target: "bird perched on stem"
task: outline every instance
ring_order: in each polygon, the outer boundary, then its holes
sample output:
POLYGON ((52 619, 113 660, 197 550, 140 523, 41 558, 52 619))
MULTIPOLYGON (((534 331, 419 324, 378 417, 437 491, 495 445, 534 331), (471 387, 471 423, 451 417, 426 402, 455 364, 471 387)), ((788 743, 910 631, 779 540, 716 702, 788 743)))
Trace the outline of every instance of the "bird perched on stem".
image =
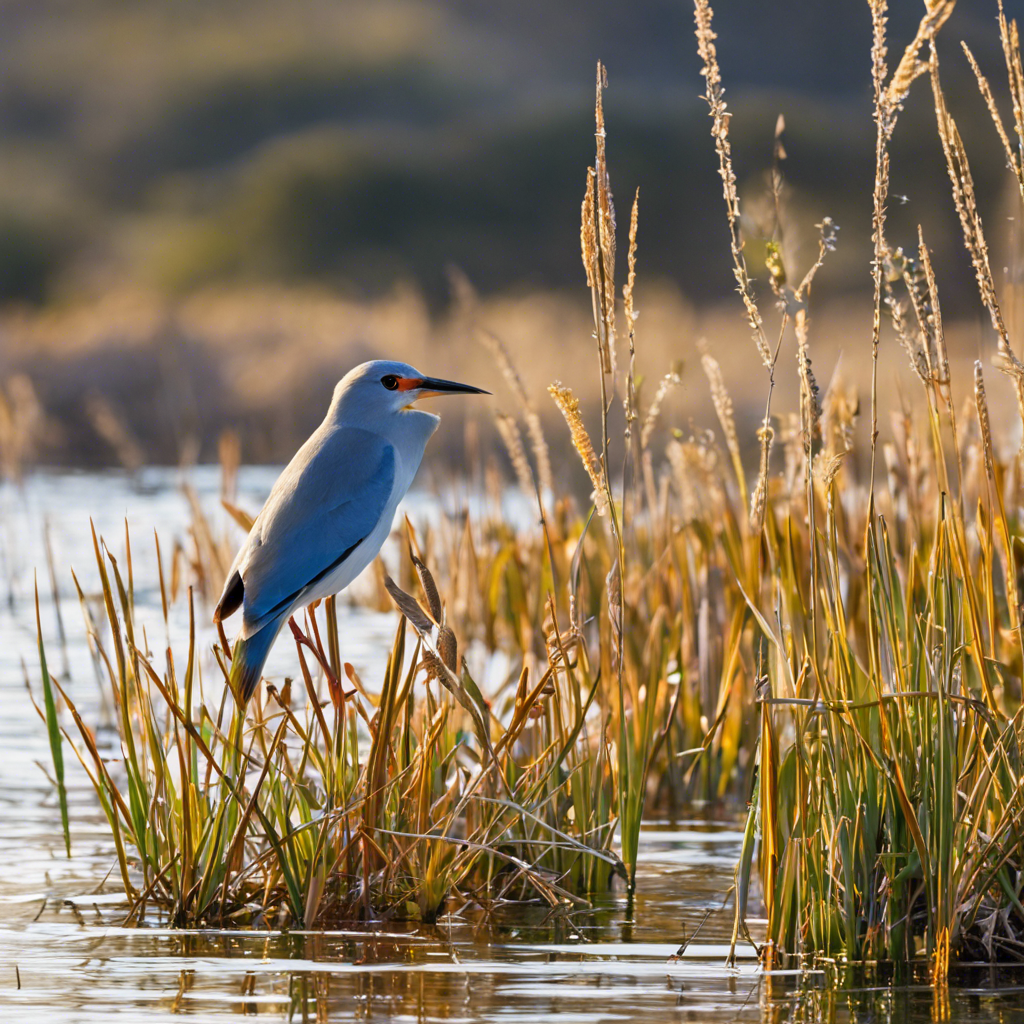
POLYGON ((390 532, 395 511, 414 479, 427 443, 439 424, 439 416, 412 407, 414 402, 427 397, 459 393, 489 394, 480 388, 423 375, 407 363, 377 360, 357 365, 337 384, 327 415, 280 475, 233 563, 213 618, 218 623, 242 608, 242 625, 233 648, 229 682, 237 702, 243 707, 258 686, 268 654, 282 626, 296 609, 343 590, 376 556, 390 532))

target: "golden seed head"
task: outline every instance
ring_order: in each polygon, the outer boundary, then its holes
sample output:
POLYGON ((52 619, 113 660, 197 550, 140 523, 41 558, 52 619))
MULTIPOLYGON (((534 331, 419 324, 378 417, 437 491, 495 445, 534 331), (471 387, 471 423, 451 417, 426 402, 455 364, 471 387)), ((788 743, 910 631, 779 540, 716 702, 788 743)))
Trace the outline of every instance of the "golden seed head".
POLYGON ((579 411, 579 401, 574 395, 571 389, 556 381, 548 390, 569 426, 572 442, 591 480, 593 488, 593 498, 598 514, 604 516, 608 510, 608 503, 603 472, 579 411))

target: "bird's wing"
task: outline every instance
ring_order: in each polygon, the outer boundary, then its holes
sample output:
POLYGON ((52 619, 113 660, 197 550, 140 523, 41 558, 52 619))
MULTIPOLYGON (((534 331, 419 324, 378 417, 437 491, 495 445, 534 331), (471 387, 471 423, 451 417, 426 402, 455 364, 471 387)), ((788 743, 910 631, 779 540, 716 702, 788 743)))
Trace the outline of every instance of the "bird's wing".
POLYGON ((244 585, 243 623, 245 635, 250 635, 282 612, 310 585, 318 582, 339 566, 376 527, 390 500, 395 479, 396 460, 394 447, 381 436, 357 427, 334 427, 310 438, 279 478, 252 529, 236 566, 244 585))

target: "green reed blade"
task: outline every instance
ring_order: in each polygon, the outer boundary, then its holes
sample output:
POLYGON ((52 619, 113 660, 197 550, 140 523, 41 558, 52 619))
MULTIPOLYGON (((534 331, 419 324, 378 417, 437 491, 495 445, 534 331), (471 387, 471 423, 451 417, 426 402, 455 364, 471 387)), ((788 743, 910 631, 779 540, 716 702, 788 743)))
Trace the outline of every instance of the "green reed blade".
POLYGON ((37 629, 37 641, 44 696, 46 723, 49 743, 54 769, 66 854, 70 859, 71 847, 69 817, 61 734, 57 716, 56 704, 47 664, 42 635, 38 583, 35 583, 35 606, 37 629))

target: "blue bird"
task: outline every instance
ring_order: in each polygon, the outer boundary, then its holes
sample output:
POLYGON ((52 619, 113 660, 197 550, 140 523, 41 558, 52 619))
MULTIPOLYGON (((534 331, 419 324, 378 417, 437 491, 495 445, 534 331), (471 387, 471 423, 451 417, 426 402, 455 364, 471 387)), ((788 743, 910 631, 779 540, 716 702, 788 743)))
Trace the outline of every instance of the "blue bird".
POLYGON ((213 618, 218 623, 242 608, 242 625, 234 645, 229 682, 237 702, 244 707, 260 682, 264 664, 281 628, 295 610, 343 590, 373 561, 390 532, 396 509, 412 483, 429 440, 439 424, 439 416, 412 407, 420 398, 457 393, 490 394, 476 387, 425 376, 406 363, 378 360, 357 365, 337 385, 326 417, 281 473, 234 561, 213 618))

